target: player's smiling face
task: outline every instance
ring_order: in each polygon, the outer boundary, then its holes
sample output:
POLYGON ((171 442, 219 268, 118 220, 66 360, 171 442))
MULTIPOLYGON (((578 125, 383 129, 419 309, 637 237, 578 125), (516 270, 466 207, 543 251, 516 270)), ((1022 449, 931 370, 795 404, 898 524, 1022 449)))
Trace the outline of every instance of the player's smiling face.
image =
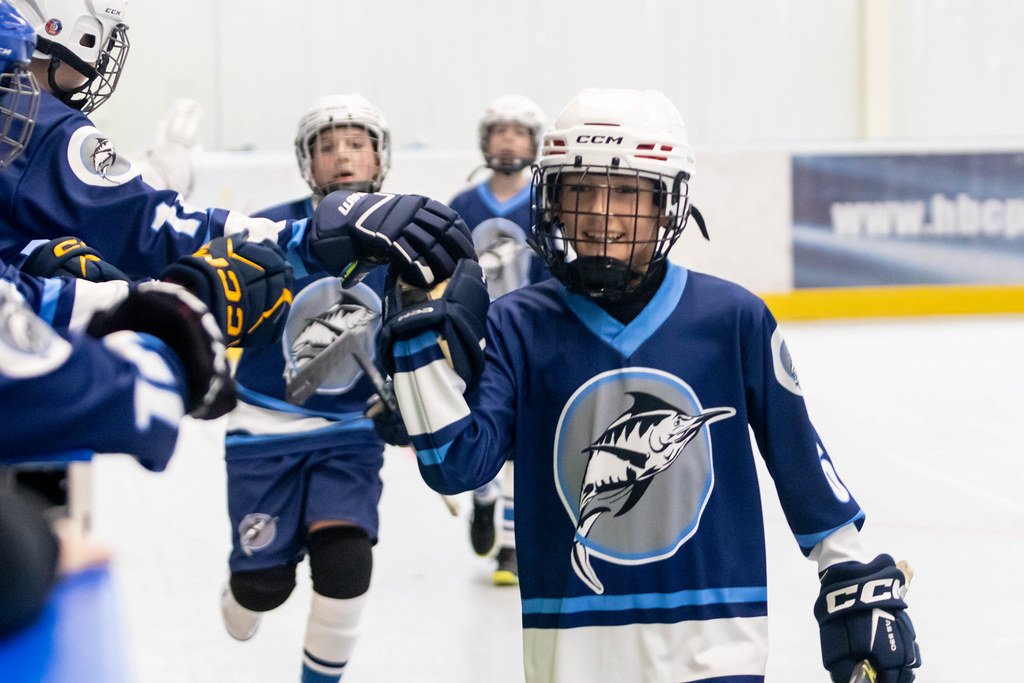
POLYGON ((491 126, 488 134, 487 151, 488 155, 496 157, 503 163, 508 164, 523 158, 529 159, 533 157, 533 136, 528 126, 507 122, 498 122, 491 126))
POLYGON ((652 179, 628 175, 595 173, 564 173, 560 180, 558 211, 567 236, 578 255, 585 257, 609 257, 631 265, 638 270, 645 269, 653 255, 656 244, 659 212, 654 199, 654 183, 652 179))
POLYGON ((367 182, 374 179, 379 174, 380 168, 372 137, 364 128, 346 126, 323 130, 314 137, 311 152, 311 169, 315 183, 320 187, 350 183, 367 182))

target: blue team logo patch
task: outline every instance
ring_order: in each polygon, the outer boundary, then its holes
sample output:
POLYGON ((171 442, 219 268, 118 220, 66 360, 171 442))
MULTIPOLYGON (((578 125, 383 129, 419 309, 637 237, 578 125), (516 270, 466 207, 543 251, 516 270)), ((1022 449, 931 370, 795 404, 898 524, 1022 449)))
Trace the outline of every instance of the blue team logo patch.
POLYGON ((246 556, 251 556, 256 552, 264 549, 270 546, 276 538, 277 528, 277 519, 262 513, 253 513, 245 516, 239 525, 238 530, 240 547, 246 556))
POLYGON ((45 25, 45 30, 48 35, 55 36, 61 33, 63 28, 62 23, 59 19, 51 18, 45 25))
POLYGON ((555 441, 556 485, 565 508, 576 528, 570 561, 579 579, 598 595, 605 589, 591 561, 592 557, 623 565, 650 563, 673 555, 696 531, 714 485, 710 424, 736 415, 732 407, 703 408, 693 390, 682 379, 651 368, 631 368, 607 372, 592 379, 573 395, 560 416, 555 441))

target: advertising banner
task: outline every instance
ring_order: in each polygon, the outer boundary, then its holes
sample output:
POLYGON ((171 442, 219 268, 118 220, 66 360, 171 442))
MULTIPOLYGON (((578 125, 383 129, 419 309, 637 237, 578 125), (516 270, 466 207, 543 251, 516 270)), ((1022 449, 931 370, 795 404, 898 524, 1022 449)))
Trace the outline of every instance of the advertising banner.
POLYGON ((839 155, 795 155, 792 159, 794 288, 956 284, 1024 284, 1024 152, 1018 153, 839 155))

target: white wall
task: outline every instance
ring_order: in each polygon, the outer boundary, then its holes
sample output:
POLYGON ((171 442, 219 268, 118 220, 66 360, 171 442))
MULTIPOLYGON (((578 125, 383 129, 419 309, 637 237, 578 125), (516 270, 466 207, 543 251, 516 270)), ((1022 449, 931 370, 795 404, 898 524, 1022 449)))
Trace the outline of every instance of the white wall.
POLYGON ((858 110, 857 0, 532 0, 513 3, 469 0, 180 0, 174 3, 132 0, 128 14, 132 54, 116 96, 95 114, 98 123, 126 149, 142 145, 161 114, 178 95, 196 98, 207 112, 203 141, 210 149, 285 148, 290 142, 298 115, 316 95, 360 91, 387 112, 398 146, 473 147, 477 118, 488 100, 506 92, 522 92, 536 99, 551 117, 579 90, 589 85, 661 88, 678 104, 697 140, 847 138, 856 134, 858 110))

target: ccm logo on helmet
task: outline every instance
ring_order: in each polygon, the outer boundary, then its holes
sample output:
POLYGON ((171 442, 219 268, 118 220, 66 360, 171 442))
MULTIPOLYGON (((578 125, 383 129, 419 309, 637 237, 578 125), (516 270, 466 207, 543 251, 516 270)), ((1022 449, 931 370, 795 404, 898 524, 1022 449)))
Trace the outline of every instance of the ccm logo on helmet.
MULTIPOLYGON (((891 599, 901 599, 901 584, 898 579, 889 578, 869 581, 864 584, 860 591, 860 602, 866 604, 875 603, 891 599)), ((833 614, 853 606, 857 601, 856 595, 858 591, 858 586, 853 585, 826 594, 826 605, 828 614, 833 614)))
POLYGON ((607 144, 614 144, 621 145, 623 141, 623 137, 615 137, 600 135, 580 135, 576 138, 576 142, 580 143, 607 144))

